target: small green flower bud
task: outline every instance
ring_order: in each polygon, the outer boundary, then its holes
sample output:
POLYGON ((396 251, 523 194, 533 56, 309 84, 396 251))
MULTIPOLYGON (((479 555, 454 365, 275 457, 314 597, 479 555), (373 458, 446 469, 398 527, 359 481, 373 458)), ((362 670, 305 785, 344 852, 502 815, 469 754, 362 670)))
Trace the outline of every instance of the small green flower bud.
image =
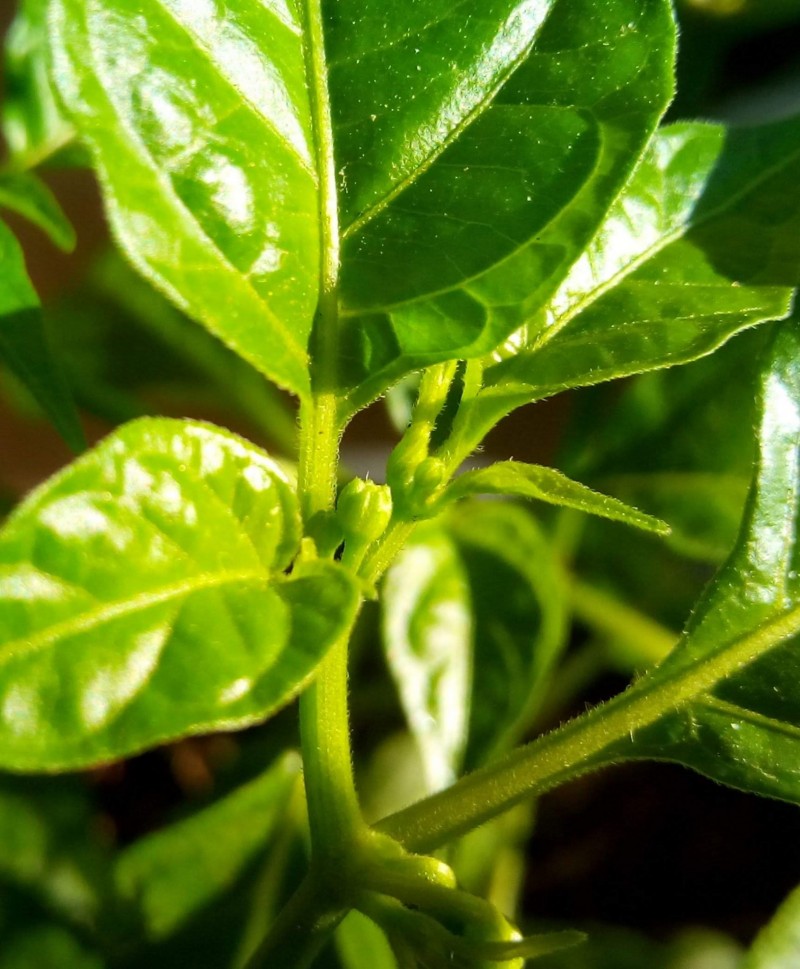
POLYGON ((380 485, 371 481, 357 478, 349 482, 340 493, 337 505, 337 516, 346 541, 354 542, 363 547, 376 540, 385 531, 392 514, 392 501, 390 489, 385 485, 380 485))

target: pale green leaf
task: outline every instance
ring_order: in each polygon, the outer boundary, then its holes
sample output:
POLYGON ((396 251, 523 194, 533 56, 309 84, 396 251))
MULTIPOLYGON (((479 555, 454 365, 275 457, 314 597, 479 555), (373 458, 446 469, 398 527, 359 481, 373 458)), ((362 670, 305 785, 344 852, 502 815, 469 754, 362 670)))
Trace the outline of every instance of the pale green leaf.
POLYGON ((444 494, 443 501, 454 500, 472 495, 487 494, 505 495, 537 500, 621 522, 662 535, 669 534, 669 525, 614 498, 600 494, 551 468, 512 461, 505 461, 480 469, 465 472, 457 478, 444 494))
POLYGON ((322 563, 284 576, 300 541, 296 498, 282 471, 262 452, 237 437, 203 424, 145 419, 126 426, 38 490, 14 513, 0 536, 0 764, 18 770, 67 769, 116 758, 177 737, 218 729, 235 729, 261 720, 299 691, 331 644, 352 622, 357 596, 352 578, 335 563, 322 563))

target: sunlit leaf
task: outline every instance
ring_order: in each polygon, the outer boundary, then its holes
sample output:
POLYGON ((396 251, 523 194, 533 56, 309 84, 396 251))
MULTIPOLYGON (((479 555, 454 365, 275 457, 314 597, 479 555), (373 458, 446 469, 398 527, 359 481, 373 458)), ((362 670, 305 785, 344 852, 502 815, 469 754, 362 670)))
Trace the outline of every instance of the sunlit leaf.
POLYGON ((670 533, 668 525, 616 499, 599 493, 577 482, 573 481, 554 469, 538 465, 529 465, 513 461, 497 463, 485 468, 465 472, 448 488, 444 496, 444 500, 454 500, 471 495, 488 494, 506 495, 526 498, 573 509, 624 523, 662 535, 670 533))
POLYGON ((60 769, 104 761, 187 734, 240 727, 260 720, 299 691, 330 645, 351 623, 357 597, 351 577, 335 564, 320 564, 283 576, 297 549, 299 526, 296 498, 281 470, 261 451, 230 434, 205 425, 174 421, 142 420, 125 427, 33 494, 12 516, 0 537, 0 764, 19 770, 60 769))

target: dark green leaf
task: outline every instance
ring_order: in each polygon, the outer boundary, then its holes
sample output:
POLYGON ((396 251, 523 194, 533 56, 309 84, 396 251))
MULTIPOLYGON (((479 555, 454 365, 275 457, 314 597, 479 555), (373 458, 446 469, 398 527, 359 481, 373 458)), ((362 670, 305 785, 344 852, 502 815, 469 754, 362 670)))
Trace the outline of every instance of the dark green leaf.
POLYGON ((35 922, 22 929, 15 927, 0 942, 0 966, 4 969, 103 969, 104 962, 99 955, 90 952, 71 933, 54 923, 35 922))
POLYGON ((510 505, 472 503, 447 518, 446 526, 430 525, 420 529, 389 572, 384 593, 384 635, 388 659, 409 723, 421 749, 431 790, 452 782, 462 766, 475 767, 514 742, 527 723, 564 641, 564 593, 561 576, 546 540, 527 513, 510 505))
POLYGON ((0 221, 0 357, 29 390, 73 449, 79 452, 84 446, 83 433, 65 380, 57 363, 52 354, 43 322, 38 298, 28 277, 22 252, 13 233, 0 221))
POLYGON ((486 468, 466 472, 458 477, 445 493, 444 500, 454 500, 472 495, 495 494, 533 499, 621 522, 662 535, 668 534, 670 529, 666 523, 643 513, 616 499, 600 494, 553 469, 538 465, 528 465, 513 461, 497 463, 486 468))
POLYGON ((251 860, 264 849, 281 823, 292 791, 299 778, 299 763, 296 755, 290 754, 280 760, 263 775, 192 817, 142 839, 122 853, 117 864, 117 882, 122 896, 140 908, 147 935, 155 939, 168 935, 215 898, 228 890, 251 860))
POLYGON ((769 924, 760 932, 742 964, 741 969, 786 969, 800 962, 800 889, 796 889, 785 901, 769 924))
POLYGON ((800 612, 800 566, 796 530, 800 500, 797 451, 800 444, 800 333, 795 322, 782 326, 764 373, 758 464, 745 522, 735 550, 703 598, 680 645, 650 677, 654 684, 694 664, 712 667, 740 642, 753 641, 753 652, 734 673, 720 678, 714 689, 615 748, 626 756, 650 756, 682 762, 716 779, 740 788, 800 802, 800 692, 794 672, 797 665, 797 639, 777 640, 767 632, 771 625, 791 624, 800 612))
MULTIPOLYGON (((558 0, 551 4, 517 4, 519 21, 536 28, 547 5, 550 9, 526 59, 518 61, 519 44, 495 44, 497 66, 518 66, 497 96, 495 103, 456 140, 448 137, 434 151, 447 149, 383 209, 346 227, 344 279, 349 312, 368 308, 372 315, 347 317, 345 340, 347 380, 365 382, 352 393, 353 407, 361 406, 400 373, 440 359, 480 355, 492 350, 542 306, 582 251, 638 159, 671 95, 674 42, 671 14, 666 4, 617 1, 599 6, 592 0, 558 0), (480 172, 480 189, 476 195, 479 164, 490 168, 480 172)), ((408 41, 409 75, 432 60, 447 78, 459 79, 465 22, 483 27, 484 4, 479 18, 459 9, 444 23, 457 29, 458 48, 445 44, 429 53, 416 37, 408 41)), ((436 6, 450 14, 451 3, 420 3, 420 20, 436 6)), ((469 91, 488 74, 471 71, 463 90, 469 91)), ((369 98, 384 99, 382 85, 364 85, 369 98)), ((371 128, 365 111, 360 128, 371 128)), ((405 89, 396 101, 408 99, 405 89)), ((404 110, 418 110, 412 101, 404 110)))
POLYGON ((788 314, 793 288, 800 280, 800 257, 795 243, 800 226, 800 157, 796 148, 800 121, 793 120, 759 128, 731 130, 709 125, 676 125, 659 134, 631 183, 618 200, 592 246, 577 263, 548 308, 514 338, 513 355, 488 370, 486 381, 493 394, 522 400, 541 398, 565 389, 689 361, 715 349, 738 330, 788 314))
POLYGON ((55 244, 65 251, 71 251, 75 244, 75 231, 50 190, 40 179, 29 173, 0 175, 0 206, 16 211, 47 233, 55 244))
POLYGON ((310 566, 286 578, 282 573, 297 551, 299 524, 296 498, 281 470, 261 451, 232 435, 209 426, 177 421, 143 420, 127 426, 33 494, 10 519, 0 538, 0 763, 16 770, 65 769, 112 759, 179 736, 217 729, 234 729, 260 720, 298 692, 330 645, 352 622, 357 596, 350 575, 333 563, 310 566))
POLYGON ((48 72, 46 52, 47 38, 46 16, 48 0, 21 0, 17 15, 6 38, 5 61, 5 98, 2 105, 2 127, 12 158, 12 166, 22 169, 32 168, 68 146, 74 140, 74 130, 64 117, 55 100, 48 72))

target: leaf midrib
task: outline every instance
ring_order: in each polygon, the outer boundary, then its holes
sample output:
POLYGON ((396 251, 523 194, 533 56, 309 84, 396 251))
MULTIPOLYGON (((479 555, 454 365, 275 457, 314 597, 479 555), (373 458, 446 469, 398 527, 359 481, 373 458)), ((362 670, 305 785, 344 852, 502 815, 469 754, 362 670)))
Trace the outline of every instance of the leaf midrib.
POLYGON ((124 599, 108 602, 52 625, 32 635, 5 642, 0 649, 0 667, 13 660, 37 652, 69 637, 90 631, 114 620, 201 591, 244 583, 267 583, 270 577, 266 571, 251 569, 241 570, 230 570, 202 574, 124 599))

